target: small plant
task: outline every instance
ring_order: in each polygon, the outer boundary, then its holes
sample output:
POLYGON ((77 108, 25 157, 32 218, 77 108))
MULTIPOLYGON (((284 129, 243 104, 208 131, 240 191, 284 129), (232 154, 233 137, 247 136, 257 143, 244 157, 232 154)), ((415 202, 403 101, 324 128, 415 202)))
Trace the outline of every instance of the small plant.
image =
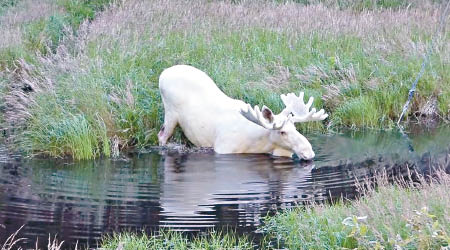
MULTIPOLYGON (((342 222, 342 224, 352 229, 348 235, 347 235, 345 240, 342 244, 344 248, 352 249, 356 248, 360 245, 362 244, 358 241, 361 241, 366 242, 368 237, 368 228, 364 221, 367 220, 367 216, 353 216, 345 218, 342 222)), ((377 247, 376 243, 375 245, 375 249, 377 247)), ((372 244, 373 246, 373 242, 369 242, 372 244)))

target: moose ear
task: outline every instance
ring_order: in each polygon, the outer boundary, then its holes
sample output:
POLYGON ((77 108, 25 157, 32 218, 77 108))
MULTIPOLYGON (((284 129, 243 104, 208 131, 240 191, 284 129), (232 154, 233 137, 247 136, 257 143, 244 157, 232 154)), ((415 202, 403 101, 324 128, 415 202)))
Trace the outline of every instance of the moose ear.
POLYGON ((268 121, 271 123, 273 122, 274 118, 273 112, 267 107, 265 106, 263 106, 262 111, 263 117, 268 121))

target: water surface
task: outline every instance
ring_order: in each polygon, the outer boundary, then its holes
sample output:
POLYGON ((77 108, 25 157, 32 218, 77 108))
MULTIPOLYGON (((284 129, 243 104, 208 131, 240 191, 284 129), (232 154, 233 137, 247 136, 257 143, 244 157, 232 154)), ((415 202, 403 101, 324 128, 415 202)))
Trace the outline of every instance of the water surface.
POLYGON ((106 233, 128 230, 148 232, 162 228, 169 228, 186 231, 202 231, 215 227, 232 227, 240 231, 252 231, 262 223, 262 218, 269 213, 282 209, 289 208, 311 200, 321 201, 343 197, 353 198, 356 194, 355 179, 371 178, 377 172, 385 170, 396 176, 407 174, 407 166, 414 167, 423 172, 430 171, 431 166, 449 167, 448 153, 450 129, 442 128, 427 133, 411 134, 409 141, 396 132, 359 132, 331 135, 309 135, 317 157, 311 162, 272 157, 267 155, 217 155, 212 152, 190 153, 152 150, 127 155, 115 160, 107 159, 77 162, 43 159, 25 159, 9 154, 5 147, 0 146, 0 243, 24 224, 19 237, 29 238, 22 245, 33 247, 37 238, 45 246, 49 234, 58 235, 58 239, 65 241, 65 247, 77 242, 93 246, 106 233))

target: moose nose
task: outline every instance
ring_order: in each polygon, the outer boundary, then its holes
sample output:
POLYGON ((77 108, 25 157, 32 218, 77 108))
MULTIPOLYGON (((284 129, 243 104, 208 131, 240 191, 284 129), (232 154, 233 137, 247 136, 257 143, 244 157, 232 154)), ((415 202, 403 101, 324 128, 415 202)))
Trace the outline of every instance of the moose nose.
POLYGON ((311 160, 315 157, 315 153, 312 151, 308 153, 302 155, 302 158, 305 160, 311 160))

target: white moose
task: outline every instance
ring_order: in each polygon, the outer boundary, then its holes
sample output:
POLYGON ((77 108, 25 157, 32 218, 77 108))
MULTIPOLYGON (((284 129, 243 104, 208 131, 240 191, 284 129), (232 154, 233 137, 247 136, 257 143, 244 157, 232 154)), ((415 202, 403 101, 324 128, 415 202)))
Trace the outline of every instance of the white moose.
POLYGON ((292 93, 280 96, 286 107, 280 114, 274 115, 272 111, 264 105, 261 111, 257 105, 253 108, 245 102, 228 97, 220 90, 209 76, 200 70, 188 65, 177 65, 164 70, 161 74, 159 80, 159 87, 165 111, 164 123, 158 135, 160 145, 164 146, 173 133, 175 127, 179 124, 187 138, 196 146, 207 147, 213 147, 215 151, 220 154, 245 153, 271 153, 276 156, 292 157, 293 153, 304 159, 309 160, 315 156, 311 145, 307 139, 297 131, 294 124, 299 122, 318 121, 324 120, 328 116, 323 109, 317 112, 315 108, 310 109, 314 100, 312 96, 306 105, 303 100, 304 93, 300 92, 299 97, 292 93))

